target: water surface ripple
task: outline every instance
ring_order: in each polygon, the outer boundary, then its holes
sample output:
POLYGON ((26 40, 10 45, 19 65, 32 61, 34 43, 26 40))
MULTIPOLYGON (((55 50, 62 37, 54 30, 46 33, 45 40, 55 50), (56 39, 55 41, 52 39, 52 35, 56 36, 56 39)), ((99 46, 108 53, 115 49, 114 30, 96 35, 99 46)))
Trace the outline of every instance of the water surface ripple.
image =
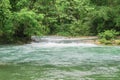
POLYGON ((44 38, 48 40, 46 41, 42 40, 41 42, 37 43, 33 43, 22 45, 0 45, 0 80, 119 80, 120 78, 120 47, 118 46, 99 46, 94 44, 77 42, 74 40, 75 41, 69 40, 64 38, 60 38, 54 39, 53 36, 51 40, 51 38, 44 38))

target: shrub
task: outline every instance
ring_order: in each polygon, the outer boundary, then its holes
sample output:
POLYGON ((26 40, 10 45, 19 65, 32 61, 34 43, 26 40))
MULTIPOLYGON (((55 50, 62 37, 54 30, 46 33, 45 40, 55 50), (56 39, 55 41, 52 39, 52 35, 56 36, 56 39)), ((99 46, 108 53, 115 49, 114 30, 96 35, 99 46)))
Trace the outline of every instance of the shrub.
POLYGON ((103 32, 98 34, 98 37, 101 39, 111 40, 116 38, 119 33, 114 30, 107 30, 103 32))
POLYGON ((111 45, 112 43, 112 41, 111 40, 107 40, 103 38, 104 39, 100 39, 99 42, 106 45, 111 45))
POLYGON ((70 33, 68 32, 58 32, 57 35, 62 36, 66 36, 66 37, 70 36, 70 33))
POLYGON ((69 35, 76 36, 83 36, 90 35, 90 33, 89 29, 90 29, 87 23, 84 23, 80 20, 78 21, 73 22, 70 26, 70 30, 68 31, 72 34, 69 35))

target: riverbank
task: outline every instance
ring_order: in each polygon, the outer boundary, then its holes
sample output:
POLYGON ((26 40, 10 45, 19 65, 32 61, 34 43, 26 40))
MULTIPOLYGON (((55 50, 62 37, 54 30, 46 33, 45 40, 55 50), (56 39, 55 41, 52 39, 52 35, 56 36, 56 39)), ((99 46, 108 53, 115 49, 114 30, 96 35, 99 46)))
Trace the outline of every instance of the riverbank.
POLYGON ((120 37, 115 38, 117 39, 112 40, 108 40, 100 39, 96 36, 84 36, 70 37, 61 36, 53 35, 48 35, 50 36, 46 36, 38 37, 36 36, 32 37, 32 41, 35 42, 49 42, 47 41, 54 42, 64 42, 68 43, 72 42, 85 43, 93 44, 100 45, 112 45, 110 46, 114 45, 112 46, 116 45, 120 45, 120 37))
MULTIPOLYGON (((96 36, 82 36, 72 37, 68 36, 70 37, 63 36, 54 35, 50 35, 46 36, 32 36, 30 41, 30 38, 29 41, 24 40, 26 41, 17 41, 14 43, 8 43, 10 44, 21 45, 26 44, 30 44, 32 42, 38 43, 41 42, 48 42, 63 43, 85 43, 99 45, 112 45, 110 46, 114 45, 112 46, 116 45, 120 45, 120 37, 116 37, 118 38, 113 40, 108 40, 100 39, 96 36)), ((4 43, 1 44, 4 45, 4 43)))
POLYGON ((84 40, 82 42, 95 44, 98 45, 109 45, 113 46, 116 45, 120 45, 120 36, 119 36, 115 39, 110 40, 100 39, 96 36, 82 36, 78 37, 69 37, 71 38, 80 39, 84 40))

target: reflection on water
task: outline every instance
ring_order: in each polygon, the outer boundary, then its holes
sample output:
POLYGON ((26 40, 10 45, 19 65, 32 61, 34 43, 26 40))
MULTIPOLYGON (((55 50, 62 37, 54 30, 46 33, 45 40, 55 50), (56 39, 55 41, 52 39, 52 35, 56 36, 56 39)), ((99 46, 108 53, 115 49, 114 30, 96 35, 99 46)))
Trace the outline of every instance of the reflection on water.
POLYGON ((118 46, 98 46, 94 44, 83 43, 72 41, 73 39, 68 42, 65 41, 69 39, 63 38, 48 38, 45 37, 46 40, 48 40, 44 42, 44 38, 42 38, 43 41, 38 43, 34 43, 23 45, 7 45, 5 46, 1 45, 0 48, 0 80, 119 80, 120 78, 120 47, 118 46), (58 39, 62 42, 57 42, 58 39), (53 40, 52 42, 49 40, 53 40))

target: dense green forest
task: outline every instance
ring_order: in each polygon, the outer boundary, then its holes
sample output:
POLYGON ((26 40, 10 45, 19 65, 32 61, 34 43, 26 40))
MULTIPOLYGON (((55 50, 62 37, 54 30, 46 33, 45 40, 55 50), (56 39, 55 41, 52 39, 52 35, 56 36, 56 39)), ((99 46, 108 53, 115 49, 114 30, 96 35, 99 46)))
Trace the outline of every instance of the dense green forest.
POLYGON ((0 0, 0 42, 10 43, 13 42, 22 41, 24 42, 30 40, 31 36, 38 35, 53 35, 72 36, 94 36, 105 31, 107 32, 105 33, 111 34, 111 32, 115 33, 115 35, 120 33, 117 32, 120 32, 120 0, 0 0))

